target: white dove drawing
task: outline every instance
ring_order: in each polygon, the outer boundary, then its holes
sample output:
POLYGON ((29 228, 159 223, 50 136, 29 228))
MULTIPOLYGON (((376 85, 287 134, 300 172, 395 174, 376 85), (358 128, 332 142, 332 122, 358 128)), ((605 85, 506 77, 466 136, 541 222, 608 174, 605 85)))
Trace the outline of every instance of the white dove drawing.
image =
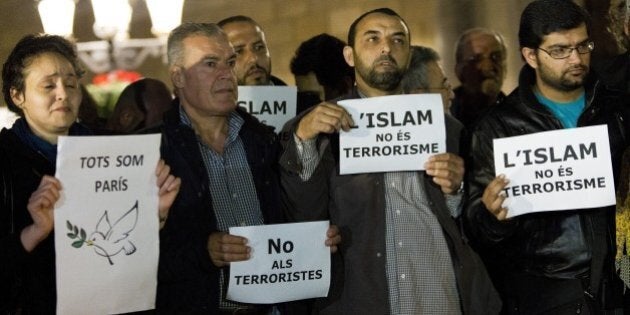
POLYGON ((138 201, 136 201, 133 207, 119 218, 112 226, 106 209, 104 213, 97 223, 95 231, 90 236, 86 244, 89 246, 94 246, 94 251, 99 255, 107 258, 111 266, 114 264, 111 257, 116 255, 123 251, 127 255, 131 255, 136 251, 136 247, 129 239, 129 233, 135 229, 138 217, 138 201))

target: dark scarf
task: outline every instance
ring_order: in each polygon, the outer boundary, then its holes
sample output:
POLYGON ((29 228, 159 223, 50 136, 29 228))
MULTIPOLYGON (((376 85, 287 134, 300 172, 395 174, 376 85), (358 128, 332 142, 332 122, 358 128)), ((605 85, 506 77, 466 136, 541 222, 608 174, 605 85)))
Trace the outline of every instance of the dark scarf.
MULTIPOLYGON (((56 165, 57 148, 57 144, 52 144, 40 138, 33 133, 24 118, 18 118, 13 125, 11 129, 25 145, 42 155, 54 165, 56 165)), ((69 135, 90 135, 92 134, 88 128, 78 123, 74 123, 70 128, 69 135)))

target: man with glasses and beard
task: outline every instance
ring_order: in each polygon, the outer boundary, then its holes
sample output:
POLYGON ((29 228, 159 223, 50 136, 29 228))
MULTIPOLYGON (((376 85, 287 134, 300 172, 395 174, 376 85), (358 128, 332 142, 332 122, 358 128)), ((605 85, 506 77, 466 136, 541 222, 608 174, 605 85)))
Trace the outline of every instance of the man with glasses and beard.
POLYGON ((470 194, 464 216, 470 238, 477 246, 485 260, 503 300, 505 314, 598 314, 619 312, 621 293, 623 285, 615 273, 614 206, 585 209, 534 213, 506 219, 508 209, 503 204, 508 178, 501 174, 495 174, 493 152, 493 139, 529 134, 551 130, 606 124, 608 129, 613 168, 620 166, 621 153, 628 144, 628 129, 621 122, 630 119, 623 111, 628 106, 617 94, 605 88, 589 70, 590 58, 594 45, 589 36, 590 21, 586 12, 572 1, 562 0, 539 0, 529 4, 522 13, 519 34, 522 57, 526 63, 521 70, 518 88, 502 102, 493 108, 479 121, 472 134, 469 166, 470 194))
MULTIPOLYGON (((447 153, 433 155, 425 166, 427 171, 394 172, 340 175, 338 171, 339 132, 347 132, 354 123, 345 108, 332 102, 324 102, 310 109, 286 124, 283 133, 283 153, 280 160, 282 188, 290 219, 297 221, 328 220, 339 227, 343 240, 339 255, 333 255, 331 288, 328 297, 314 302, 319 314, 492 314, 498 312, 501 304, 480 260, 464 240, 456 223, 462 193, 460 189, 464 171, 463 160, 457 154, 460 134, 447 129, 447 153)), ((352 92, 338 100, 402 94, 401 79, 408 66, 410 54, 410 36, 407 24, 396 12, 382 7, 363 14, 351 24, 348 36, 348 44, 343 51, 346 62, 355 69, 356 85, 352 92)))

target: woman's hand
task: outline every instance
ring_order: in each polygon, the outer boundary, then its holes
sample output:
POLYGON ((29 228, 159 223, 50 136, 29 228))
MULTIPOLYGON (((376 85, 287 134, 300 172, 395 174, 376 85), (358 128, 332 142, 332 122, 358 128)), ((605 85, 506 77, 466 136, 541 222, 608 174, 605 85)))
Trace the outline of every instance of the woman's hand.
POLYGON ((34 223, 23 229, 20 236, 22 244, 27 252, 31 252, 34 248, 50 234, 54 227, 54 206, 60 196, 61 184, 55 177, 44 175, 36 191, 32 193, 27 205, 28 211, 34 223))
POLYGON ((160 225, 160 229, 164 227, 170 209, 179 191, 181 184, 181 179, 170 174, 170 168, 161 158, 156 169, 157 183, 159 190, 159 203, 158 212, 160 225))

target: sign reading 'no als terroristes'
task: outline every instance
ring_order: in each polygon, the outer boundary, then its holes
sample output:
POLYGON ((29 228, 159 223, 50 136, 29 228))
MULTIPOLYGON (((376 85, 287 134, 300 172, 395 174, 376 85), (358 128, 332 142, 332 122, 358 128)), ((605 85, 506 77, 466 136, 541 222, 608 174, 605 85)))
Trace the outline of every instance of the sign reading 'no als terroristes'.
POLYGON ((329 221, 318 221, 314 222, 238 227, 233 227, 229 229, 230 234, 242 236, 248 239, 248 244, 251 248, 251 258, 246 261, 230 263, 230 275, 227 298, 231 300, 248 303, 275 303, 327 296, 330 283, 330 248, 325 246, 326 232, 329 226, 329 221))

